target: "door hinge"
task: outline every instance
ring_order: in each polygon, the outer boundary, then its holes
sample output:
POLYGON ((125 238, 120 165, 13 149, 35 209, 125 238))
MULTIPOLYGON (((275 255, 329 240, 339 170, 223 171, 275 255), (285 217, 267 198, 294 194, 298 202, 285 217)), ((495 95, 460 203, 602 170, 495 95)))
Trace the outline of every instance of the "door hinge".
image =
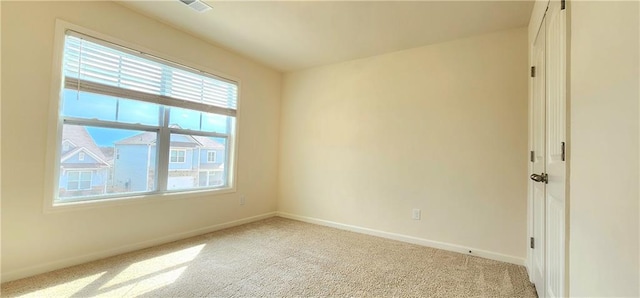
POLYGON ((561 6, 561 10, 564 10, 566 7, 566 0, 561 0, 560 2, 561 6))
POLYGON ((535 248, 535 242, 533 237, 530 237, 530 248, 533 249, 535 248))
POLYGON ((564 161, 566 160, 565 142, 561 142, 561 160, 564 161))
POLYGON ((536 70, 535 66, 531 66, 530 75, 533 79, 534 76, 535 78, 536 70))
POLYGON ((531 162, 535 162, 535 153, 534 151, 530 151, 530 160, 531 162))

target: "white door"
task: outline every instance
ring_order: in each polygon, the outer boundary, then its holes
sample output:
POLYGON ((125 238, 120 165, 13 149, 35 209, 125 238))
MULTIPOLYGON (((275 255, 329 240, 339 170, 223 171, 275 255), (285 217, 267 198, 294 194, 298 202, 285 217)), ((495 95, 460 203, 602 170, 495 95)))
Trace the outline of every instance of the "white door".
POLYGON ((544 288, 546 292, 545 297, 555 297, 566 296, 564 272, 566 256, 565 251, 565 219, 566 203, 565 199, 566 167, 566 60, 566 10, 562 9, 561 1, 550 1, 545 18, 546 28, 546 120, 546 141, 545 172, 548 176, 548 181, 546 185, 546 236, 545 245, 546 259, 545 268, 546 284, 544 288))
POLYGON ((535 73, 532 77, 532 150, 531 158, 532 166, 531 180, 532 186, 532 238, 531 242, 532 256, 532 279, 539 297, 558 297, 567 295, 565 284, 565 270, 566 250, 565 242, 566 198, 565 190, 566 176, 566 54, 566 13, 560 1, 552 0, 549 4, 533 46, 532 57, 535 73))
MULTIPOLYGON (((546 33, 544 19, 535 40, 532 52, 533 63, 532 72, 532 147, 531 158, 533 174, 531 178, 541 180, 544 176, 546 163, 545 162, 545 127, 546 123, 545 119, 546 93, 545 66, 546 41, 545 34, 546 33)), ((532 181, 532 195, 533 217, 531 246, 532 250, 532 278, 534 283, 539 297, 545 297, 545 236, 546 232, 545 225, 546 200, 545 199, 546 185, 544 181, 536 182, 532 181)))

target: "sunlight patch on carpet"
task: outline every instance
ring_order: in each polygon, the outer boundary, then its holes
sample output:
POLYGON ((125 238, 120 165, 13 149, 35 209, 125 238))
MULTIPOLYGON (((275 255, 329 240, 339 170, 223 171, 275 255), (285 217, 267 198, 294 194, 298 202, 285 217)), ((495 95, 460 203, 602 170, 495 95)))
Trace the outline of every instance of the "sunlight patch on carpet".
POLYGON ((115 297, 136 296, 144 294, 174 283, 188 267, 187 265, 171 270, 170 271, 151 275, 144 278, 133 283, 126 283, 121 286, 98 295, 95 297, 115 297))
POLYGON ((108 271, 105 271, 100 273, 77 279, 61 284, 46 288, 33 292, 20 296, 18 297, 69 297, 81 290, 98 279, 108 271))
POLYGON ((187 266, 172 270, 169 270, 178 266, 192 261, 201 251, 206 244, 202 244, 197 246, 192 247, 156 257, 133 263, 108 282, 103 285, 99 290, 107 290, 121 284, 127 285, 136 284, 146 284, 155 281, 174 282, 179 276, 175 276, 176 271, 182 273, 187 266), (168 272, 163 272, 168 270, 168 272))

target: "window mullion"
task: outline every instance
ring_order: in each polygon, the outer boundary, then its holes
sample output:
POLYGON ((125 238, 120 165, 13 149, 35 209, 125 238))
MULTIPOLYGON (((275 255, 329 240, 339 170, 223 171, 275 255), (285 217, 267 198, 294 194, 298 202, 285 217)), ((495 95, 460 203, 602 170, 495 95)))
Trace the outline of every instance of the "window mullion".
POLYGON ((156 177, 157 181, 158 191, 167 191, 168 175, 170 144, 170 139, 169 118, 170 108, 166 107, 162 107, 160 112, 161 122, 161 126, 158 138, 157 155, 157 166, 158 172, 156 177))

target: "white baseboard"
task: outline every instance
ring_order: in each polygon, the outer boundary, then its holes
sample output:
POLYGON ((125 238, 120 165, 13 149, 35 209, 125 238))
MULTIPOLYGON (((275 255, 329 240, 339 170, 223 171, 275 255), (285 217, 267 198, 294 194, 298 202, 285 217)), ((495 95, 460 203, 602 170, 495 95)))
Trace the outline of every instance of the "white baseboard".
POLYGON ((84 263, 109 257, 146 248, 188 238, 252 222, 276 216, 276 212, 271 212, 259 215, 214 225, 180 233, 169 235, 154 239, 118 247, 101 251, 54 261, 8 272, 2 274, 1 281, 6 282, 39 274, 84 263))
POLYGON ((434 248, 476 256, 488 259, 520 265, 525 265, 525 259, 519 257, 502 254, 459 245, 436 241, 395 233, 388 232, 367 228, 360 227, 336 222, 282 212, 277 212, 277 216, 335 228, 394 240, 415 244, 434 248))

